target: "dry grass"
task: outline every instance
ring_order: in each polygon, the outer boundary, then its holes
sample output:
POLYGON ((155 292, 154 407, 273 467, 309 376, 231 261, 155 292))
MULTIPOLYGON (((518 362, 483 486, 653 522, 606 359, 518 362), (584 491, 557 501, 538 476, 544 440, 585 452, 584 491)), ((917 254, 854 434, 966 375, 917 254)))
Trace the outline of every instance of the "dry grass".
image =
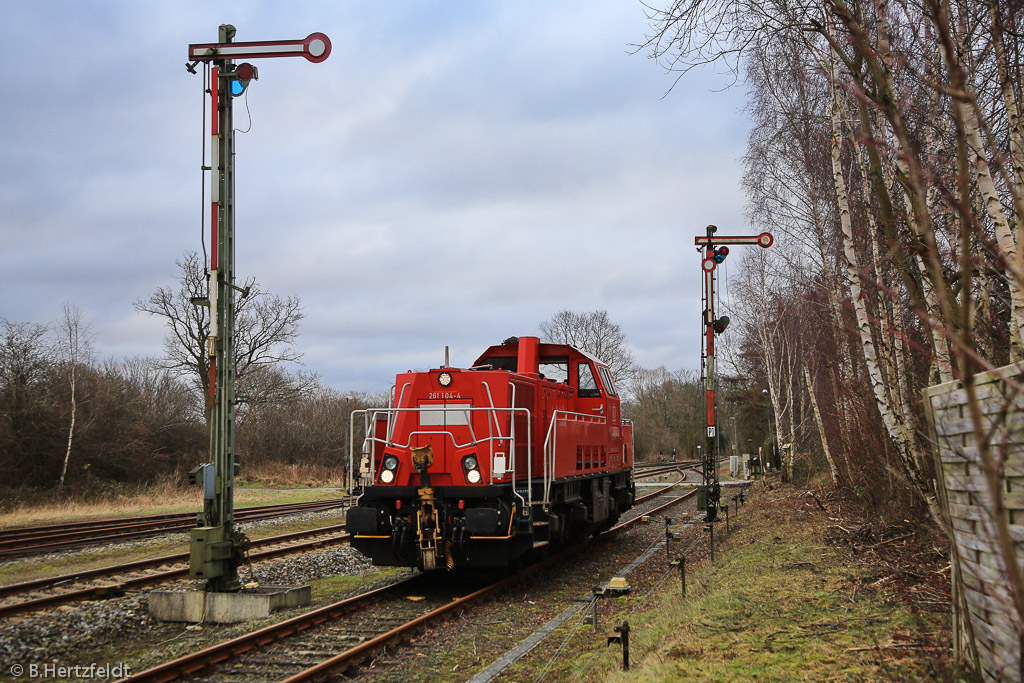
POLYGON ((335 468, 318 465, 296 464, 286 464, 278 462, 255 464, 240 474, 238 486, 266 488, 296 488, 341 487, 345 485, 341 463, 335 468))
POLYGON ((853 507, 847 502, 825 500, 821 507, 798 489, 788 488, 758 492, 729 537, 725 538, 714 565, 696 563, 687 579, 687 598, 680 597, 677 580, 668 581, 657 608, 618 616, 616 622, 628 618, 633 629, 631 672, 620 672, 621 653, 615 648, 601 648, 559 672, 574 680, 627 681, 704 680, 754 681, 971 680, 970 676, 951 661, 947 583, 941 571, 942 560, 927 550, 935 544, 928 531, 909 527, 896 535, 875 521, 873 538, 852 543, 833 537, 835 525, 866 527, 864 517, 839 513, 853 507))
POLYGON ((95 518, 126 516, 153 513, 181 511, 202 508, 201 493, 194 487, 166 478, 144 488, 127 490, 120 492, 114 491, 104 498, 95 497, 58 499, 52 498, 30 499, 17 504, 0 514, 0 528, 37 525, 95 518))
MULTIPOLYGON (((0 514, 0 528, 42 525, 55 523, 103 518, 194 511, 202 510, 202 495, 199 487, 188 485, 185 476, 164 478, 145 486, 129 488, 118 488, 112 485, 99 492, 93 491, 86 495, 57 498, 53 493, 30 496, 19 502, 12 502, 0 514)), ((309 490, 322 487, 337 488, 341 486, 340 475, 334 477, 328 468, 314 468, 273 464, 264 466, 253 467, 248 476, 240 476, 236 483, 235 501, 237 506, 248 506, 335 498, 345 493, 339 490, 309 490)))

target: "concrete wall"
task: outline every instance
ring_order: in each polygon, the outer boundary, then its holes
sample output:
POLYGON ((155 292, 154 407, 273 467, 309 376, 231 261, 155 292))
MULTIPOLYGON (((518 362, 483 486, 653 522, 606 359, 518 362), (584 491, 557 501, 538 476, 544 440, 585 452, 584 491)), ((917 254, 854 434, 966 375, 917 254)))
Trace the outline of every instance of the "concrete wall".
MULTIPOLYGON (((993 521, 993 501, 981 464, 981 457, 967 403, 967 395, 960 381, 932 386, 923 392, 932 435, 939 494, 947 524, 952 530, 952 568, 955 635, 960 652, 975 663, 985 681, 1024 681, 1024 637, 1008 580, 993 521)), ((1015 542, 1017 564, 1024 562, 1024 399, 1003 378, 1024 384, 1024 364, 1015 364, 976 376, 977 394, 984 417, 990 451, 1002 468, 1001 496, 1009 518, 1011 534, 1015 542)))

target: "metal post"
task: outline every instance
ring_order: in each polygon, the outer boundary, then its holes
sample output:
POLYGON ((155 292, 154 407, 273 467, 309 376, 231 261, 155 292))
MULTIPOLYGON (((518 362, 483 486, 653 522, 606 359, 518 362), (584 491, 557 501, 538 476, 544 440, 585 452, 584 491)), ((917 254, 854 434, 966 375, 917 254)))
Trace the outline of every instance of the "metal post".
MULTIPOLYGON (((214 466, 214 493, 212 503, 204 511, 202 526, 192 529, 190 572, 193 577, 206 579, 208 591, 237 591, 240 587, 237 570, 248 546, 248 538, 234 527, 233 515, 235 422, 234 352, 235 313, 234 166, 234 137, 230 80, 235 68, 232 60, 218 59, 211 69, 210 95, 212 103, 211 126, 211 223, 210 332, 207 351, 210 357, 209 389, 211 397, 209 414, 210 453, 214 466)), ((219 26, 219 43, 232 43, 236 30, 232 25, 219 26)))
POLYGON ((210 64, 211 131, 211 207, 210 222, 211 240, 209 296, 192 300, 195 304, 210 306, 210 330, 206 349, 209 365, 207 402, 210 433, 210 450, 214 473, 211 494, 207 496, 198 526, 190 532, 190 576, 205 579, 209 591, 234 591, 240 588, 237 569, 250 542, 235 526, 233 518, 234 477, 238 459, 235 449, 235 366, 234 362, 236 290, 246 297, 248 290, 235 286, 235 159, 232 105, 232 82, 245 83, 257 77, 255 67, 245 62, 237 68, 231 58, 302 57, 317 64, 330 55, 330 40, 325 34, 315 33, 302 40, 235 43, 236 27, 224 23, 219 28, 217 44, 190 44, 188 70, 195 75, 195 65, 202 63, 210 64))
POLYGON ((592 589, 593 600, 592 605, 592 625, 595 632, 598 628, 598 601, 603 592, 600 586, 594 586, 592 589))
POLYGON ((715 335, 723 332, 730 321, 726 315, 716 319, 714 308, 714 282, 716 265, 724 261, 729 252, 729 245, 757 245, 767 249, 773 242, 773 236, 767 232, 754 236, 716 236, 717 226, 707 225, 705 236, 696 237, 695 242, 702 257, 702 270, 704 274, 703 294, 705 343, 702 358, 702 379, 705 383, 706 403, 706 447, 702 464, 702 482, 698 490, 698 510, 706 510, 708 523, 713 522, 717 517, 721 491, 717 472, 719 445, 715 393, 716 386, 714 341, 715 335))
POLYGON ((672 522, 671 518, 665 517, 665 538, 666 556, 667 560, 671 561, 670 548, 670 541, 672 537, 672 533, 670 530, 670 525, 672 522))
POLYGON ((707 522, 714 521, 717 517, 719 504, 720 488, 717 469, 718 441, 716 437, 715 360, 714 339, 715 335, 714 280, 715 261, 712 240, 717 227, 709 224, 706 229, 707 243, 704 248, 704 257, 702 264, 704 275, 703 297, 704 301, 704 320, 705 344, 703 356, 703 364, 706 400, 706 438, 702 461, 702 480, 698 495, 698 509, 706 511, 707 522))
POLYGON ((730 531, 729 520, 730 504, 727 503, 725 507, 726 518, 727 532, 728 534, 730 531))
POLYGON ((613 627, 612 633, 607 636, 607 641, 606 646, 615 643, 621 643, 623 650, 623 670, 629 671, 629 633, 630 629, 628 621, 624 621, 622 625, 613 627))
POLYGON ((710 538, 710 561, 713 562, 714 560, 714 522, 708 522, 706 525, 706 529, 708 530, 710 538))

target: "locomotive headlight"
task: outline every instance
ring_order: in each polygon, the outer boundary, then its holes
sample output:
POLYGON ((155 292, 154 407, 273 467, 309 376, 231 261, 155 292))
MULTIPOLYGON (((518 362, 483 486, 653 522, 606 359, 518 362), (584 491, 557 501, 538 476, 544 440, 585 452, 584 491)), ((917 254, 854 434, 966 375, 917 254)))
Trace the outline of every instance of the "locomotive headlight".
POLYGON ((444 372, 439 375, 438 380, 439 384, 443 387, 447 387, 451 385, 452 381, 452 377, 450 373, 444 372))
POLYGON ((478 461, 475 455, 468 455, 461 461, 466 472, 466 478, 469 483, 474 484, 480 483, 482 478, 478 461))
POLYGON ((395 479, 397 469, 399 465, 399 461, 398 457, 392 454, 389 454, 384 457, 380 474, 380 481, 385 484, 391 484, 395 479))

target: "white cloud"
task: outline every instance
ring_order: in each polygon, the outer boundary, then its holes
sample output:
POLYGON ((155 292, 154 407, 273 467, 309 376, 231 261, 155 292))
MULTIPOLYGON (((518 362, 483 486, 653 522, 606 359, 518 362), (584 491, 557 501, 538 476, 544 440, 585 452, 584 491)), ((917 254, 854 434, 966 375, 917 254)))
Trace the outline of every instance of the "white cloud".
MULTIPOLYGON (((538 323, 562 308, 605 309, 626 329, 641 364, 696 367, 700 352, 700 269, 692 238, 710 221, 730 232, 743 226, 739 158, 746 136, 738 92, 712 93, 726 82, 703 72, 690 75, 662 100, 673 79, 642 55, 626 54, 646 29, 641 5, 613 2, 364 5, 315 2, 296 6, 257 2, 231 8, 239 40, 301 37, 317 29, 331 35, 334 51, 325 63, 266 59, 246 99, 236 100, 236 127, 252 127, 237 139, 237 271, 276 293, 301 297, 306 313, 299 342, 307 366, 341 389, 372 389, 390 383, 395 371, 440 364, 445 343, 452 346, 453 362, 466 363, 507 335, 536 333, 538 323)), ((0 90, 9 104, 0 113, 0 259, 1 317, 41 322, 55 318, 64 299, 77 302, 97 321, 100 350, 111 355, 160 355, 163 328, 132 311, 131 302, 172 281, 181 252, 200 248, 200 218, 206 210, 200 193, 201 79, 183 71, 188 42, 213 42, 224 8, 112 2, 93 20, 84 6, 42 2, 18 5, 0 33, 0 58, 19 64, 41 30, 54 37, 54 56, 0 73, 0 90)))

